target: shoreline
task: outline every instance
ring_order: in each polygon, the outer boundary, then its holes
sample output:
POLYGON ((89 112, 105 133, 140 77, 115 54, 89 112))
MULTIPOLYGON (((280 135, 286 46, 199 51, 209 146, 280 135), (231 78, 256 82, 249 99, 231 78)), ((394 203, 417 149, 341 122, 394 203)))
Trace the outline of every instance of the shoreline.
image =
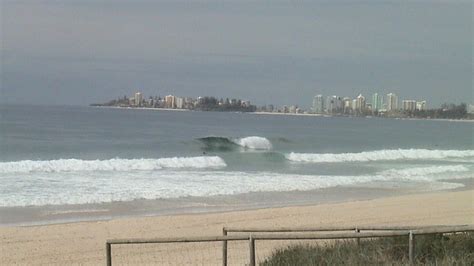
POLYGON ((114 109, 129 110, 139 110, 162 111, 166 111, 189 112, 205 112, 228 113, 239 113, 246 114, 265 115, 288 116, 316 117, 335 118, 378 118, 383 119, 402 120, 425 121, 434 121, 455 122, 474 123, 474 119, 451 119, 429 118, 413 118, 391 117, 363 116, 348 116, 336 115, 324 114, 302 113, 289 113, 267 112, 236 112, 214 111, 206 111, 186 109, 166 108, 137 107, 131 107, 109 106, 89 106, 87 107, 100 108, 114 109))
POLYGON ((112 106, 93 106, 89 105, 88 107, 97 108, 113 109, 130 110, 142 110, 161 111, 170 111, 187 112, 192 111, 194 110, 186 109, 167 108, 159 108, 141 107, 130 107, 112 106))
POLYGON ((233 195, 223 195, 208 197, 189 197, 166 199, 138 199, 131 201, 82 204, 8 207, 0 207, 0 228, 17 227, 28 227, 87 222, 108 221, 118 219, 139 219, 145 217, 158 217, 180 215, 229 213, 227 212, 258 210, 276 208, 314 206, 325 204, 346 203, 356 201, 372 200, 409 195, 419 195, 438 192, 448 192, 465 191, 474 189, 474 178, 468 178, 449 181, 464 185, 458 188, 445 190, 436 190, 411 187, 386 188, 357 186, 341 187, 337 186, 328 188, 304 191, 253 192, 233 195))
POLYGON ((474 119, 451 119, 429 118, 411 118, 393 117, 389 117, 367 116, 351 116, 337 115, 323 114, 301 113, 288 113, 268 112, 248 112, 250 113, 258 115, 271 115, 294 116, 307 116, 312 117, 343 118, 366 118, 370 119, 374 118, 379 119, 402 120, 425 121, 436 121, 455 122, 459 122, 474 123, 474 119))
MULTIPOLYGON (((218 213, 170 215, 154 217, 126 218, 108 220, 26 227, 0 227, 1 261, 6 264, 51 264, 55 265, 74 264, 94 265, 105 263, 105 253, 104 244, 106 239, 123 238, 183 237, 190 236, 221 235, 223 226, 255 227, 260 226, 272 227, 293 226, 401 225, 439 225, 474 224, 474 189, 462 191, 447 191, 397 196, 375 199, 303 206, 283 207, 218 213)), ((120 256, 120 247, 114 253, 119 262, 123 260, 143 264, 156 262, 158 258, 146 247, 141 246, 126 250, 125 256, 120 256)), ((202 250, 188 249, 179 251, 188 257, 199 256, 214 254, 208 249, 204 254, 202 250)), ((212 252, 221 250, 219 243, 212 247, 212 252)), ((174 260, 179 259, 171 256, 174 260)))

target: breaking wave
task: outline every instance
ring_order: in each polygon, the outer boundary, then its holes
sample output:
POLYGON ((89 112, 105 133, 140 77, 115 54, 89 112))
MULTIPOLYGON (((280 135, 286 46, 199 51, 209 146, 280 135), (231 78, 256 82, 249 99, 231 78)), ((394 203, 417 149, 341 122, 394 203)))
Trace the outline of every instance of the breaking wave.
POLYGON ((225 161, 221 158, 217 156, 201 156, 199 157, 182 157, 151 159, 120 159, 98 160, 64 159, 44 161, 38 161, 26 160, 14 162, 0 162, 0 173, 20 173, 43 172, 68 172, 91 171, 116 171, 153 170, 159 170, 165 168, 219 168, 226 167, 225 161))
POLYGON ((399 149, 397 150, 387 150, 371 151, 355 153, 342 153, 338 154, 326 153, 322 154, 304 153, 291 153, 286 155, 287 159, 294 162, 317 163, 326 163, 349 162, 387 161, 400 160, 427 160, 451 158, 457 158, 474 157, 474 150, 439 150, 417 149, 399 149))
POLYGON ((253 136, 249 136, 251 137, 247 137, 235 140, 233 141, 242 147, 251 149, 260 150, 271 150, 272 146, 271 142, 267 139, 263 137, 253 136))
POLYGON ((204 149, 208 151, 230 151, 242 148, 256 150, 272 150, 272 144, 267 138, 256 136, 252 136, 241 138, 234 139, 223 137, 211 136, 197 139, 205 145, 204 149))
POLYGON ((464 185, 450 181, 461 177, 466 174, 472 175, 469 169, 461 165, 433 166, 385 170, 372 174, 343 176, 339 175, 317 175, 285 174, 269 172, 218 171, 197 171, 189 170, 175 171, 171 169, 167 170, 147 172, 140 171, 118 172, 103 172, 99 171, 91 172, 86 175, 79 172, 61 173, 47 173, 19 175, 0 176, 0 187, 5 193, 0 194, 0 207, 15 206, 78 204, 124 201, 130 201, 138 199, 168 199, 193 196, 200 197, 207 197, 219 195, 233 195, 254 192, 304 191, 342 186, 357 186, 377 182, 380 187, 404 184, 398 181, 410 181, 423 186, 427 191, 462 187, 464 185), (26 179, 29 182, 19 182, 12 188, 8 188, 8 180, 26 179), (55 186, 50 186, 53 181, 55 186))

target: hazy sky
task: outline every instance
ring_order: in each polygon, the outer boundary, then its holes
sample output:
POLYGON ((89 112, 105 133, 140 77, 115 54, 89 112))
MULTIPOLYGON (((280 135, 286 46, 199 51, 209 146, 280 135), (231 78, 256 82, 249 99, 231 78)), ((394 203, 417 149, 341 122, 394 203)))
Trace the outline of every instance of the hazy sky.
POLYGON ((212 96, 244 98, 258 104, 297 104, 308 107, 314 94, 349 96, 354 97, 361 93, 367 96, 374 92, 384 93, 395 92, 402 98, 425 99, 433 106, 445 102, 473 102, 473 73, 472 68, 473 34, 472 1, 382 1, 378 0, 352 1, 207 1, 57 0, 1 1, 1 101, 9 103, 67 104, 85 104, 101 102, 140 90, 146 95, 212 96))

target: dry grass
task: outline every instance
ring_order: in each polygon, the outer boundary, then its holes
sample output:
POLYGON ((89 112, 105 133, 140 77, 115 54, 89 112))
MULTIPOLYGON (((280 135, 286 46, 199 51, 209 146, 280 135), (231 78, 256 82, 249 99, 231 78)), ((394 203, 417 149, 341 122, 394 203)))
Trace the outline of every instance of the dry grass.
MULTIPOLYGON (((272 256, 259 265, 265 266, 284 265, 408 265, 408 237, 395 237, 391 238, 386 238, 367 240, 362 240, 359 247, 354 240, 337 241, 319 246, 304 246, 300 245, 286 248, 275 252, 272 256)), ((435 235, 417 236, 415 244, 415 261, 417 265, 474 265, 474 233, 459 233, 461 234, 443 235, 435 235)))

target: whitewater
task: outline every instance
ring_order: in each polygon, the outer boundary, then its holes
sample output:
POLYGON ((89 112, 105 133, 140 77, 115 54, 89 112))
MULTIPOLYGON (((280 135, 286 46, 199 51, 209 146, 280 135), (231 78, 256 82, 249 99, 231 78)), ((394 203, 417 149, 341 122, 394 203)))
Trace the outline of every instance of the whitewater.
POLYGON ((366 189, 382 194, 388 191, 395 194, 458 189, 465 189, 474 177, 474 148, 472 142, 473 124, 457 122, 455 127, 442 121, 419 121, 353 118, 262 116, 234 113, 192 112, 150 112, 133 110, 60 107, 13 107, 4 111, 0 144, 0 214, 10 208, 54 208, 55 213, 73 213, 79 211, 101 209, 102 204, 126 204, 138 201, 159 201, 178 208, 203 202, 218 202, 222 208, 239 206, 239 202, 232 199, 251 197, 253 205, 267 204, 269 192, 272 203, 282 202, 289 205, 300 202, 286 195, 319 195, 331 189, 342 191, 339 200, 344 200, 357 189, 366 189), (74 212, 63 206, 74 206, 74 212))
POLYGON ((295 162, 316 163, 326 163, 349 162, 358 162, 381 161, 406 160, 431 160, 436 159, 459 158, 474 158, 474 150, 439 150, 417 149, 398 149, 396 150, 388 150, 370 151, 355 153, 348 153, 334 154, 330 153, 324 154, 296 153, 292 152, 285 157, 289 160, 295 162))
POLYGON ((132 171, 159 170, 165 168, 221 168, 227 165, 219 156, 201 156, 199 157, 181 157, 153 159, 120 159, 118 158, 106 160, 91 160, 69 159, 64 159, 45 161, 37 161, 27 160, 15 162, 0 162, 0 173, 21 173, 44 172, 56 172, 111 171, 132 171))

